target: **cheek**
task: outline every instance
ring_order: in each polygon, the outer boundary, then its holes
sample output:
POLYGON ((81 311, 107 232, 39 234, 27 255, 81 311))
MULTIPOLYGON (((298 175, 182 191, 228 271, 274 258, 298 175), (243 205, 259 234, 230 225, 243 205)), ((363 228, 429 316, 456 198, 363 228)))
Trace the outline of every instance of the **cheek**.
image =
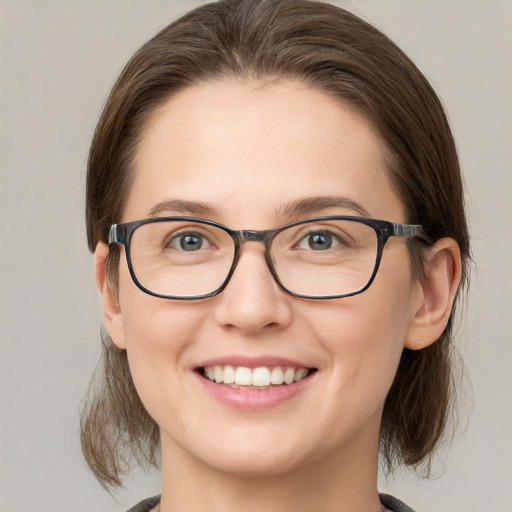
POLYGON ((180 396, 180 388, 182 384, 181 374, 184 370, 183 358, 187 348, 193 343, 201 326, 201 307, 173 301, 168 301, 145 294, 121 276, 120 281, 120 302, 125 344, 131 373, 137 390, 146 409, 155 418, 157 403, 174 402, 173 396, 180 396), (168 393, 168 389, 176 389, 177 393, 172 396, 168 393))
POLYGON ((201 325, 201 315, 190 308, 184 308, 182 304, 168 302, 161 299, 147 296, 135 301, 129 301, 129 306, 123 310, 126 349, 135 371, 135 366, 145 368, 151 367, 151 371, 157 372, 166 368, 168 373, 170 363, 175 367, 179 367, 183 353, 193 342, 201 325))
POLYGON ((376 307, 370 307, 367 300, 354 299, 342 299, 351 303, 339 304, 338 308, 334 307, 320 311, 315 324, 323 328, 317 329, 318 338, 326 351, 331 357, 332 365, 339 368, 344 372, 355 375, 362 374, 369 376, 374 380, 376 371, 394 372, 397 363, 403 348, 405 323, 395 316, 395 311, 389 301, 376 307))
POLYGON ((411 314, 412 292, 412 277, 401 269, 389 268, 385 263, 371 287, 361 294, 336 301, 313 305, 315 308, 311 317, 310 328, 316 329, 317 337, 329 357, 334 384, 358 389, 353 396, 363 399, 363 394, 370 400, 372 395, 385 396, 393 381, 403 349, 411 314))
POLYGON ((162 352, 180 353, 182 347, 194 333, 194 329, 199 328, 200 306, 191 307, 192 303, 168 300, 149 295, 141 291, 134 283, 125 264, 120 267, 119 284, 119 302, 122 314, 125 342, 129 356, 142 355, 146 360, 154 353, 154 359, 158 359, 158 354, 162 352))
POLYGON ((176 426, 175 417, 195 417, 190 410, 190 405, 193 401, 187 375, 186 355, 189 348, 194 343, 201 321, 195 313, 183 311, 179 304, 168 304, 160 299, 155 299, 165 303, 152 307, 143 300, 129 308, 125 323, 126 335, 126 347, 130 371, 138 394, 148 414, 161 426, 171 426, 171 430, 179 437, 185 435, 181 430, 180 423, 176 426))

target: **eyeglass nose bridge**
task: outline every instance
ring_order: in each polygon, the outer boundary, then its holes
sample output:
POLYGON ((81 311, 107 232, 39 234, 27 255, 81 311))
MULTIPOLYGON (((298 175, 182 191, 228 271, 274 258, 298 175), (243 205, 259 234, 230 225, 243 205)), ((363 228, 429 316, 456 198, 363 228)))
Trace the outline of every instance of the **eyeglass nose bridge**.
POLYGON ((236 246, 235 253, 235 259, 238 260, 242 247, 245 242, 259 242, 264 244, 265 248, 265 258, 272 273, 275 276, 272 260, 270 254, 272 241, 276 234, 282 230, 280 229, 270 229, 268 230, 247 230, 233 231, 236 246))
POLYGON ((245 242, 259 242, 264 244, 265 248, 265 261, 270 272, 279 285, 283 287, 275 270, 270 252, 270 248, 272 240, 278 230, 274 229, 269 230, 263 230, 259 231, 255 230, 247 230, 231 231, 231 235, 235 243, 235 252, 234 257, 230 271, 221 289, 225 288, 230 280, 236 269, 241 256, 241 251, 242 247, 245 242))
POLYGON ((254 242, 261 242, 265 243, 268 237, 269 230, 262 231, 248 230, 237 231, 240 245, 244 243, 249 241, 254 242))

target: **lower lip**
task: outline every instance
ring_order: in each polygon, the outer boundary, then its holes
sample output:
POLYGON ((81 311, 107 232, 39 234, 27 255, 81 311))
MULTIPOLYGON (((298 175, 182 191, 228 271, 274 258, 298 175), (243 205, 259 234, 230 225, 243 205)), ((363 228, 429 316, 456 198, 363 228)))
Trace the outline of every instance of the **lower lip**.
POLYGON ((284 402, 291 399, 304 390, 310 383, 316 372, 298 382, 287 385, 283 385, 261 390, 249 389, 233 388, 223 384, 219 384, 209 380, 197 373, 197 377, 208 393, 215 399, 224 404, 234 408, 256 410, 263 410, 275 407, 284 402))

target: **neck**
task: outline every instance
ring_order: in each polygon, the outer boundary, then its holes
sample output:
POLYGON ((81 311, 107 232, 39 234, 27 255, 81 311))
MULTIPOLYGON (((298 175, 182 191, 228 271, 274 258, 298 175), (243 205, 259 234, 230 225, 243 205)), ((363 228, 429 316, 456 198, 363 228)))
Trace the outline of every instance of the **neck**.
POLYGON ((370 453, 362 454, 360 450, 353 451, 356 458, 346 453, 327 457, 304 466, 290 469, 285 472, 269 475, 242 475, 209 466, 183 451, 162 435, 163 483, 160 512, 171 512, 184 509, 190 512, 202 512, 206 510, 221 510, 225 512, 259 512, 263 510, 285 512, 309 512, 313 510, 322 510, 322 512, 381 512, 383 508, 379 501, 377 489, 377 447, 370 453))

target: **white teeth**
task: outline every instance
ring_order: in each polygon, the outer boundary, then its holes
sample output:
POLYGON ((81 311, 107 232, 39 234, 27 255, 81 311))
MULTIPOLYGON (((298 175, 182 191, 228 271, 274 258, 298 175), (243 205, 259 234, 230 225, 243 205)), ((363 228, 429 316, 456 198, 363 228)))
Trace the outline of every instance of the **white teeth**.
POLYGON ((281 367, 276 367, 272 369, 270 380, 271 384, 276 385, 282 385, 284 381, 283 371, 281 367))
POLYGON ((252 373, 250 369, 251 368, 243 367, 237 367, 235 373, 235 383, 238 385, 251 386, 252 384, 252 373))
POLYGON ((297 382, 301 380, 306 377, 307 373, 307 369, 303 368, 300 368, 295 372, 294 381, 297 382))
POLYGON ((224 373, 222 367, 218 366, 214 366, 214 378, 217 383, 219 383, 223 382, 224 375, 222 374, 224 373))
POLYGON ((267 388, 272 385, 275 386, 286 384, 288 385, 303 379, 308 375, 309 370, 305 368, 282 367, 278 366, 270 368, 268 367, 258 367, 253 369, 246 367, 234 367, 230 365, 217 365, 204 368, 204 376, 210 380, 220 384, 221 383, 231 385, 235 387, 242 386, 252 386, 258 388, 267 388))
POLYGON ((295 373, 295 369, 293 368, 287 368, 284 372, 284 378, 283 376, 284 381, 286 384, 290 384, 294 382, 295 373))
POLYGON ((228 365, 224 367, 224 375, 223 382, 226 384, 233 384, 235 381, 235 368, 232 366, 228 365))
POLYGON ((265 386, 269 386, 271 382, 270 377, 270 370, 266 367, 260 367, 254 369, 252 375, 252 385, 255 386, 261 387, 265 386))

